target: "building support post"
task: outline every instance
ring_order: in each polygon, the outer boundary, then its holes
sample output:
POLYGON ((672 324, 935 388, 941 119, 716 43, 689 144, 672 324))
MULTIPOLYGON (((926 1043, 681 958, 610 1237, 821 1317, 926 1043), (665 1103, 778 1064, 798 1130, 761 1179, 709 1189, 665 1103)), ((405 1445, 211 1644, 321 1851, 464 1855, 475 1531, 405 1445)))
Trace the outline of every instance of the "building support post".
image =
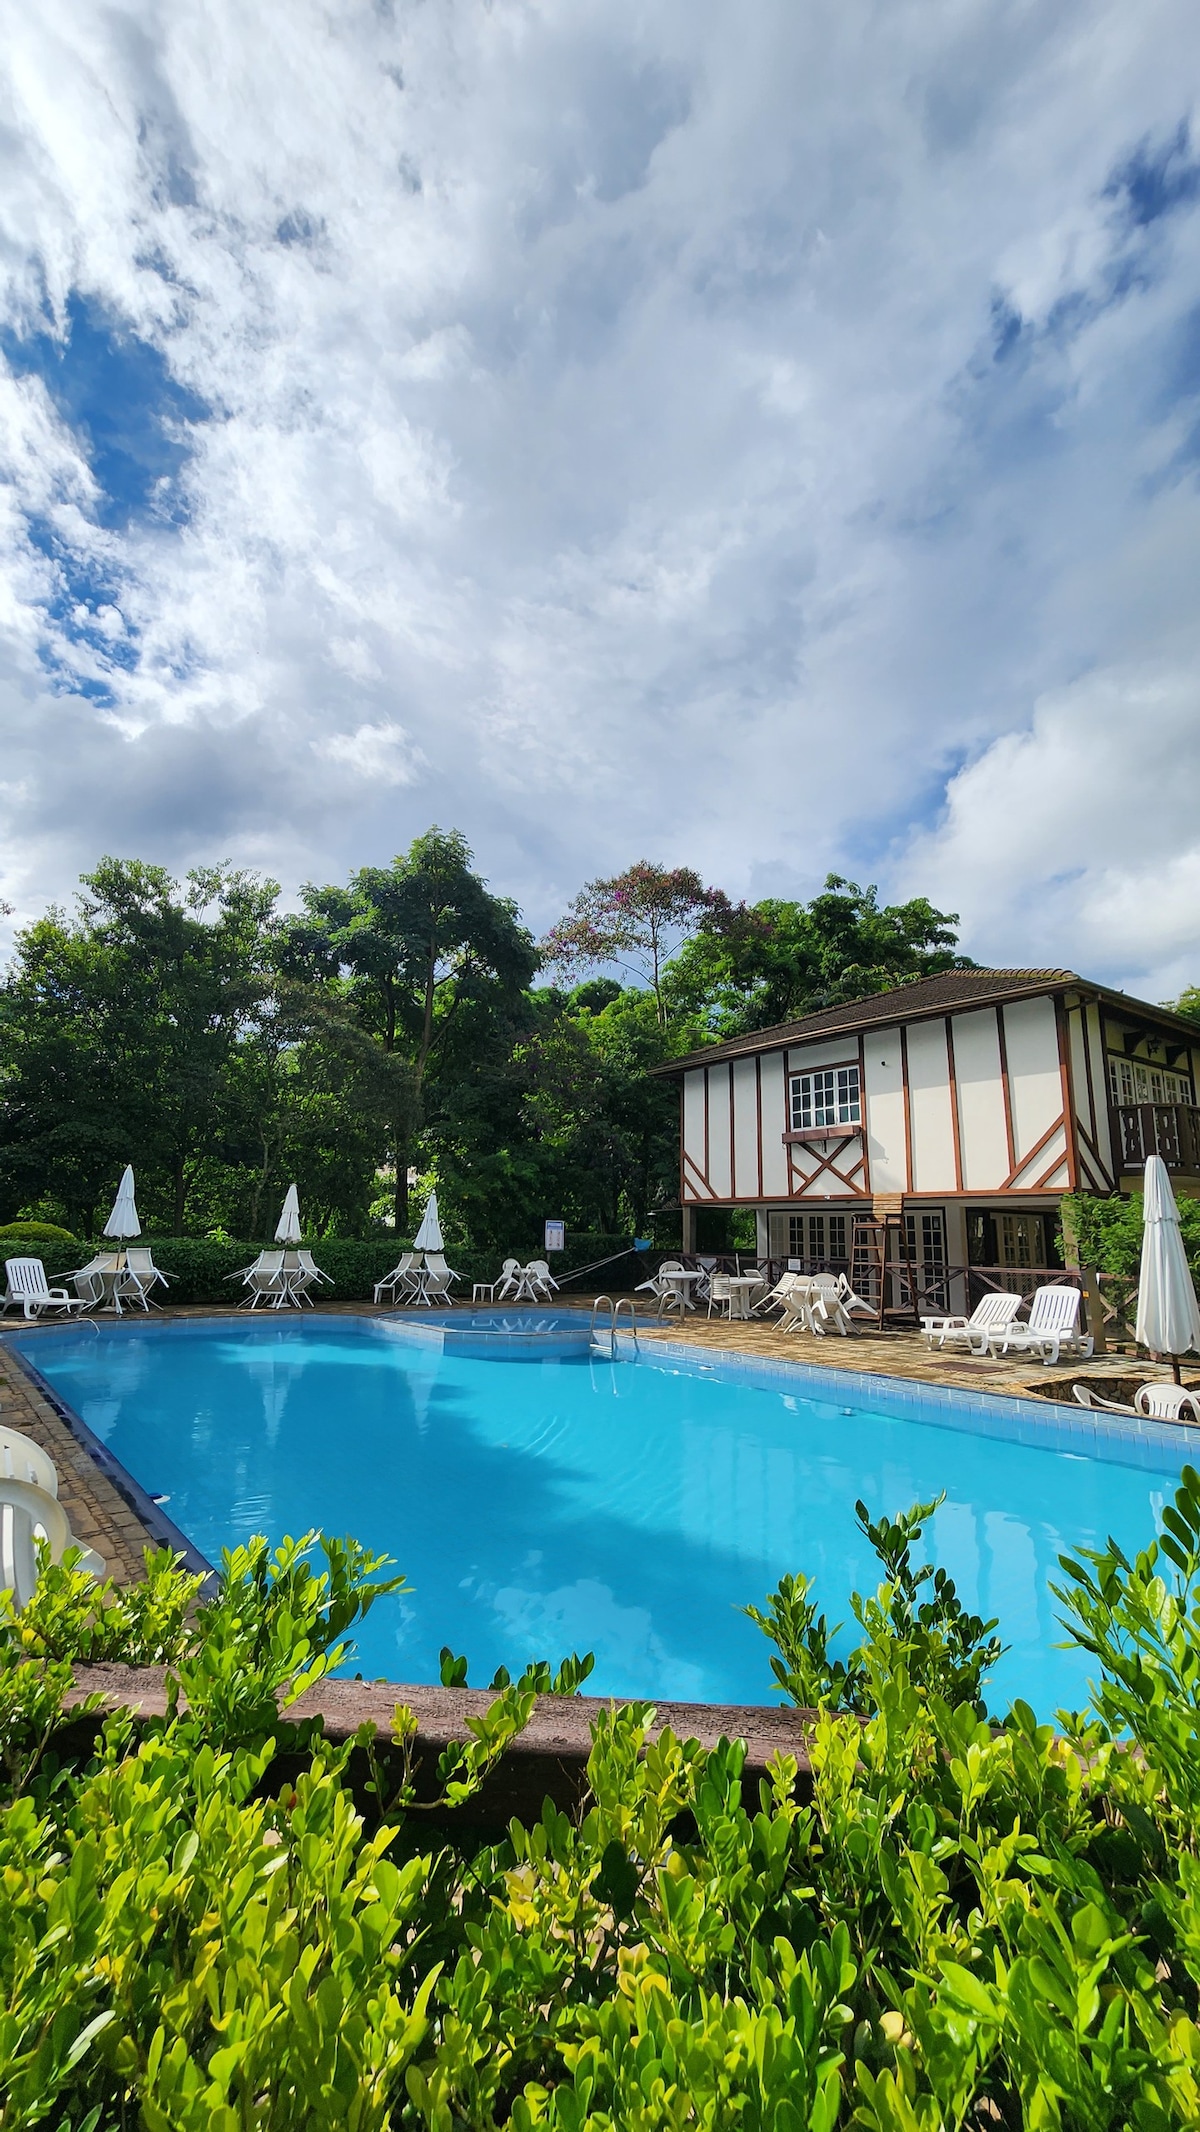
POLYGON ((1065 1267, 1079 1276, 1086 1326, 1093 1339, 1094 1354, 1099 1355, 1107 1351, 1104 1315, 1098 1278, 1095 1270, 1081 1265, 1078 1237, 1065 1202, 1060 1207, 1065 1267))
POLYGON ((688 1254, 695 1254, 695 1208, 685 1202, 681 1206, 681 1249, 688 1254))

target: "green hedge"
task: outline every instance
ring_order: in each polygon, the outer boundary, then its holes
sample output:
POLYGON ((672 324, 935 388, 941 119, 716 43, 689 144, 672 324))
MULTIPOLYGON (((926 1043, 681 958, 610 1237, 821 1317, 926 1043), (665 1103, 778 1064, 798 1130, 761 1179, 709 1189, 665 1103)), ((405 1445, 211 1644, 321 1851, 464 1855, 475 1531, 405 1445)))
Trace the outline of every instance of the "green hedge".
MULTIPOLYGON (((146 1237, 157 1263, 170 1278, 169 1301, 179 1304, 209 1304, 234 1302, 241 1291, 232 1276, 254 1260, 264 1245, 246 1241, 218 1242, 210 1239, 146 1237)), ((375 1284, 393 1267, 405 1245, 389 1235, 364 1240, 336 1238, 313 1241, 311 1247, 316 1264, 332 1277, 333 1287, 322 1286, 321 1294, 328 1301, 370 1301, 375 1284)), ((552 1259, 554 1275, 563 1283, 572 1270, 625 1252, 625 1259, 598 1272, 597 1283, 627 1288, 646 1277, 662 1253, 633 1254, 628 1238, 583 1234, 568 1240, 567 1250, 552 1259)), ((469 1296, 471 1283, 495 1278, 506 1253, 450 1248, 447 1253, 450 1264, 463 1278, 455 1293, 469 1296)), ((89 1245, 48 1241, 37 1249, 52 1283, 85 1262, 95 1251, 113 1248, 103 1242, 89 1245)), ((23 1252, 4 1253, 0 1239, 0 1258, 23 1252)), ((579 1292, 591 1285, 584 1279, 579 1292)))

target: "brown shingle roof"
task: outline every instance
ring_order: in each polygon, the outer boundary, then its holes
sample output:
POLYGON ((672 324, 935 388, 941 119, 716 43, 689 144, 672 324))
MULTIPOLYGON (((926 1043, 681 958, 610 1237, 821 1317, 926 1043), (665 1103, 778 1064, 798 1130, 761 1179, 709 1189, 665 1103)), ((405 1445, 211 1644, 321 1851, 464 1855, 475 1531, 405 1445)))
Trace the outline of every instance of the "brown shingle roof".
POLYGON ((1091 995, 1185 1029, 1186 1025, 1168 1011, 1087 982, 1068 969, 995 969, 954 970, 919 979, 782 1024, 710 1046, 654 1069, 659 1074, 673 1074, 693 1065, 708 1064, 821 1037, 846 1034, 978 1004, 997 1003, 1080 985, 1091 995))

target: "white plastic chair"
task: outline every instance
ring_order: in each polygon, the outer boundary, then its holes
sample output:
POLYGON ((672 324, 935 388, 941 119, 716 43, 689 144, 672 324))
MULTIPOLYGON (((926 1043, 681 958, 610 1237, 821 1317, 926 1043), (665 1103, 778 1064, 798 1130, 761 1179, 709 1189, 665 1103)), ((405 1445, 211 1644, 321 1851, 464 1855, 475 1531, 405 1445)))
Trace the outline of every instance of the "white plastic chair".
POLYGON ((1074 1286, 1058 1284, 1038 1289, 1034 1294, 1027 1323, 1014 1325, 989 1335, 987 1345, 991 1355, 999 1356, 1012 1352, 1036 1352, 1047 1367, 1057 1364, 1063 1351, 1087 1359, 1093 1352, 1094 1341, 1091 1334, 1081 1334, 1077 1327, 1082 1293, 1074 1286))
POLYGON ((40 1488, 47 1494, 58 1498, 58 1475, 52 1459, 39 1445, 19 1431, 0 1425, 0 1478, 26 1481, 40 1488))
POLYGON ((1196 1389, 1159 1381, 1143 1384, 1135 1394, 1134 1407, 1136 1412, 1146 1417, 1163 1420, 1200 1422, 1200 1393, 1196 1389))
POLYGON ((991 1291, 983 1295, 969 1317, 958 1315, 920 1318, 928 1347, 963 1346, 978 1355, 986 1354, 990 1336, 1002 1332, 1013 1324, 1022 1305, 1022 1296, 1008 1291, 991 1291))
POLYGON ((661 1299, 664 1292, 665 1275, 682 1273, 684 1269, 680 1260, 676 1259, 662 1260, 656 1273, 635 1288, 635 1293, 651 1292, 661 1299))
MULTIPOLYGON (((33 1595, 38 1578, 37 1539, 42 1536, 48 1541, 51 1562, 59 1562, 68 1547, 78 1544, 73 1539, 66 1513, 54 1495, 28 1481, 0 1475, 0 1587, 12 1591, 16 1607, 23 1608, 33 1595)), ((83 1548, 78 1566, 93 1577, 104 1577, 105 1562, 94 1550, 83 1548)))
POLYGON ((39 1318, 43 1310, 60 1310, 68 1313, 81 1307, 79 1296, 72 1297, 65 1288, 50 1289, 41 1258, 19 1257, 6 1260, 7 1284, 0 1315, 4 1315, 12 1305, 21 1304, 26 1320, 39 1318))
POLYGON ((827 1273, 811 1276, 808 1301, 810 1328, 814 1334, 823 1335, 831 1331, 847 1337, 853 1329, 848 1309, 843 1300, 839 1285, 839 1277, 827 1273))
POLYGON ((390 1291, 394 1302, 400 1302, 415 1289, 417 1281, 416 1271, 422 1255, 414 1250, 404 1251, 397 1265, 374 1286, 374 1299, 376 1304, 380 1303, 386 1293, 390 1291))
POLYGON ((551 1295, 558 1292, 558 1285, 552 1276, 547 1260, 531 1261, 524 1270, 534 1293, 534 1300, 548 1300, 551 1295))
POLYGON ((730 1283, 730 1277, 726 1274, 713 1272, 709 1279, 707 1316, 711 1319, 714 1305, 728 1317, 732 1317, 733 1305, 733 1293, 730 1283))
POLYGON ((802 1330, 811 1334, 817 1331, 815 1319, 816 1298, 812 1276, 792 1275, 790 1286, 783 1299, 783 1314, 779 1322, 778 1331, 786 1333, 802 1330))
POLYGON ((520 1285, 521 1265, 517 1258, 509 1257, 503 1263, 500 1276, 494 1286, 494 1295, 496 1300, 503 1300, 517 1293, 520 1285))

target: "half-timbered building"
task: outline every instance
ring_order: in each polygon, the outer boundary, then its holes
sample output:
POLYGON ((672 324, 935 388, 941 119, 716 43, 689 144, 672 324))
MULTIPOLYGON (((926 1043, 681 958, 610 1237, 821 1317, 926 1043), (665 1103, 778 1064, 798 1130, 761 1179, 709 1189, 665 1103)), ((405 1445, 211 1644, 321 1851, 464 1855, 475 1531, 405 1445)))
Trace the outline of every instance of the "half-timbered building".
POLYGON ((1075 1189, 1104 1194, 1137 1187, 1146 1155, 1161 1153, 1180 1193, 1200 1197, 1200 1026, 1065 971, 979 969, 944 973, 706 1048, 658 1070, 681 1082, 681 1194, 685 1249, 694 1247, 696 1210, 711 1207, 755 1209, 759 1253, 832 1265, 848 1259, 855 1217, 901 1219, 914 1257, 932 1274, 937 1266, 1052 1266, 1059 1201, 1075 1189))

